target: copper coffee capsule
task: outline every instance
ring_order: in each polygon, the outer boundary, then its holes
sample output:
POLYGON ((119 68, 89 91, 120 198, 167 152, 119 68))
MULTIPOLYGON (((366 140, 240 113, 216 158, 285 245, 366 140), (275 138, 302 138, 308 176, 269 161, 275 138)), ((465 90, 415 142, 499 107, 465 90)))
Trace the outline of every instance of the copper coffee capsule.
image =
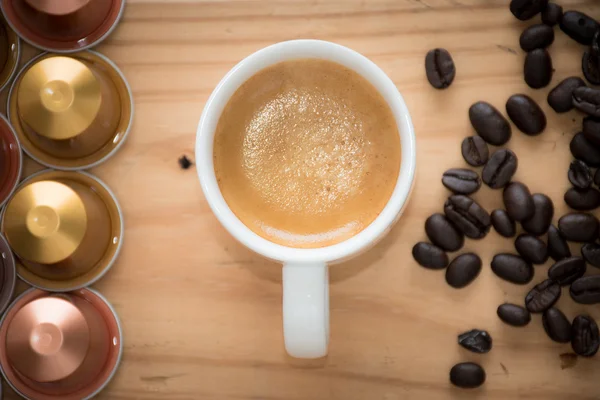
POLYGON ((122 333, 117 315, 108 302, 98 293, 90 289, 83 289, 63 294, 55 294, 36 289, 30 289, 17 298, 10 306, 0 323, 0 366, 5 380, 16 392, 27 399, 36 400, 73 400, 88 399, 99 393, 111 379, 116 371, 122 352, 122 333))
POLYGON ((70 52, 79 51, 97 45, 110 34, 122 16, 125 0, 0 0, 1 8, 8 22, 17 33, 26 41, 34 46, 47 51, 64 52, 70 52))
POLYGON ((4 117, 0 115, 0 206, 4 205, 15 189, 20 179, 22 168, 22 154, 20 145, 15 132, 8 121, 4 117))
POLYGON ((123 221, 120 208, 113 194, 104 183, 88 173, 47 170, 36 174, 24 180, 9 200, 1 216, 1 229, 16 256, 16 265, 18 276, 31 285, 49 291, 68 291, 87 286, 101 278, 112 266, 121 247, 123 234, 123 221))
POLYGON ((7 114, 18 136, 24 151, 38 162, 49 167, 64 170, 76 170, 89 168, 98 165, 114 154, 123 143, 130 129, 133 115, 133 105, 131 91, 123 75, 110 60, 96 52, 86 51, 69 55, 43 54, 29 62, 18 75, 13 84, 9 96, 7 114))
MULTIPOLYGON (((0 235, 0 314, 4 311, 11 301, 15 289, 16 279, 16 270, 14 257, 8 243, 4 237, 0 235)), ((0 398, 2 398, 1 393, 1 387, 0 390, 0 398)))
POLYGON ((0 90, 3 90, 14 76, 17 70, 20 56, 20 42, 17 35, 9 26, 3 16, 0 16, 0 90))

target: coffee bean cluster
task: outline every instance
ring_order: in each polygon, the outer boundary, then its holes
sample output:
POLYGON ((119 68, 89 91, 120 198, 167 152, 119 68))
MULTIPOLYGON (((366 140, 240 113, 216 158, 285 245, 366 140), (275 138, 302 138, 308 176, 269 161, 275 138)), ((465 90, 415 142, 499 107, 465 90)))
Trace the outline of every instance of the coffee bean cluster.
MULTIPOLYGON (((451 193, 444 205, 444 214, 435 213, 426 220, 425 229, 429 242, 418 242, 413 249, 413 257, 423 267, 431 269, 446 269, 446 282, 454 288, 463 288, 475 280, 481 271, 482 261, 476 253, 462 253, 451 259, 447 252, 457 252, 463 247, 465 238, 480 239, 485 237, 492 226, 504 238, 516 237, 519 223, 524 233, 514 239, 515 254, 503 253, 494 255, 490 268, 499 278, 517 285, 529 285, 534 277, 533 264, 543 264, 551 257, 554 261, 546 278, 529 289, 522 304, 505 303, 498 306, 497 315, 505 324, 520 327, 530 324, 532 312, 542 314, 542 324, 549 338, 558 343, 570 343, 575 354, 585 357, 595 356, 600 346, 600 333, 596 323, 589 315, 578 315, 571 322, 563 312, 554 306, 561 296, 563 287, 567 287, 572 300, 581 304, 600 304, 600 275, 585 275, 588 264, 600 269, 600 220, 590 212, 600 207, 600 89, 588 87, 586 81, 593 85, 600 85, 600 24, 588 15, 577 11, 564 11, 560 5, 544 0, 511 0, 509 9, 517 19, 527 21, 541 13, 541 23, 530 26, 522 32, 519 42, 521 49, 526 52, 524 67, 524 81, 530 88, 539 89, 549 85, 553 72, 552 60, 548 49, 555 40, 554 26, 559 24, 560 30, 579 43, 588 46, 582 56, 582 78, 575 76, 565 79, 548 92, 547 102, 556 113, 565 113, 575 108, 588 115, 583 119, 582 130, 573 137, 569 147, 574 159, 568 168, 567 177, 572 186, 564 195, 564 201, 573 211, 559 217, 557 226, 553 225, 554 209, 552 200, 543 193, 532 193, 524 183, 512 180, 518 166, 518 156, 508 148, 498 148, 492 151, 489 146, 504 146, 512 136, 510 121, 497 109, 486 101, 478 101, 469 108, 468 115, 476 135, 465 138, 461 145, 462 156, 469 166, 482 169, 452 168, 443 173, 442 183, 451 193), (502 189, 504 209, 493 210, 491 214, 469 196, 481 189, 482 183, 493 189, 502 189), (583 243, 580 256, 572 255, 568 242, 583 243)), ((546 128, 546 116, 537 103, 527 95, 515 94, 505 102, 506 115, 520 131, 529 136, 540 135, 546 128)), ((429 82, 438 89, 447 88, 454 80, 456 69, 450 53, 444 49, 436 49, 429 52, 426 59, 426 71, 429 82)), ((487 377, 481 365, 469 362, 456 364, 450 371, 450 381, 458 387, 473 388, 482 385, 487 377)), ((457 343, 474 353, 488 353, 492 348, 492 338, 487 331, 474 329, 459 335, 457 343)))

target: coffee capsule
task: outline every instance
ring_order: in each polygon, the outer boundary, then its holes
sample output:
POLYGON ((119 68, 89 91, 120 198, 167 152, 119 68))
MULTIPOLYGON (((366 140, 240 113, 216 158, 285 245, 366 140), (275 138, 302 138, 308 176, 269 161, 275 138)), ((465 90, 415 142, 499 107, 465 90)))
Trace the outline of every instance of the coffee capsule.
POLYGON ((56 294, 32 288, 22 294, 12 303, 0 322, 0 367, 5 380, 15 391, 26 399, 45 400, 55 399, 66 400, 88 399, 99 393, 115 374, 122 354, 122 331, 116 313, 107 300, 94 290, 82 289, 62 294, 56 294))
MULTIPOLYGON (((15 289, 16 279, 16 274, 15 259, 7 241, 4 237, 0 235, 0 314, 4 311, 11 301, 15 289)), ((0 399, 2 398, 1 393, 1 387, 0 390, 0 399)))
POLYGON ((0 91, 6 87, 14 76, 17 70, 20 57, 20 41, 17 35, 6 22, 3 16, 0 15, 0 91))
POLYGON ((10 90, 7 114, 18 136, 24 151, 35 160, 46 166, 62 170, 78 170, 93 167, 103 162, 113 155, 124 142, 130 129, 133 115, 133 104, 131 91, 123 75, 110 60, 96 52, 85 51, 69 55, 43 54, 29 62, 17 76, 10 90))
POLYGON ((16 267, 18 276, 30 285, 49 291, 68 291, 88 286, 102 277, 112 266, 121 247, 123 235, 123 218, 118 202, 108 187, 98 179, 89 174, 81 172, 46 170, 33 175, 22 182, 8 202, 1 215, 0 227, 16 257, 16 267))
POLYGON ((0 207, 4 205, 8 199, 13 193, 19 182, 22 170, 22 157, 21 147, 15 132, 7 119, 0 115, 0 207))
POLYGON ((28 43, 43 50, 58 52, 73 52, 86 49, 98 44, 108 36, 116 26, 124 10, 125 0, 0 0, 2 11, 11 27, 28 43))

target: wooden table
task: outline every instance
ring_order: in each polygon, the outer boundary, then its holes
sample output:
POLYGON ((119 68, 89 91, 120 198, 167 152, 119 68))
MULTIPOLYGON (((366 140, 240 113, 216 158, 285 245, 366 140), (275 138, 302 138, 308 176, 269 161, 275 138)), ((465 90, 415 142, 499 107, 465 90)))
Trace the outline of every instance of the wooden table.
MULTIPOLYGON (((574 366, 563 365, 571 346, 553 343, 546 337, 537 314, 526 329, 506 327, 496 316, 496 306, 505 301, 521 303, 528 288, 502 282, 490 272, 489 262, 494 253, 513 250, 512 243, 493 232, 481 241, 468 241, 464 249, 480 253, 485 265, 477 281, 463 290, 452 289, 444 282, 444 272, 421 269, 410 256, 413 244, 425 238, 423 224, 428 215, 441 210, 447 192, 438 181, 445 168, 465 166, 459 153, 462 138, 473 133, 466 109, 477 100, 487 100, 502 110, 509 95, 523 91, 538 100, 548 115, 549 127, 539 137, 527 137, 514 128, 509 146, 520 156, 516 178, 528 184, 533 192, 543 191, 554 199, 559 216, 567 210, 561 197, 568 186, 569 140, 580 127, 581 116, 574 112, 558 116, 545 103, 546 90, 532 91, 523 83, 523 55, 517 41, 524 26, 509 13, 507 0, 371 0, 203 1, 129 0, 123 21, 111 38, 98 49, 120 65, 133 87, 136 106, 135 125, 127 144, 112 160, 94 171, 112 187, 121 202, 126 220, 125 246, 117 265, 96 287, 108 297, 121 317, 125 334, 125 353, 118 375, 99 398, 115 400, 152 399, 263 399, 267 400, 318 399, 600 399, 600 357, 578 360, 574 366), (234 241, 212 215, 202 195, 195 170, 181 170, 176 159, 185 154, 193 159, 196 126, 204 103, 221 77, 243 57, 269 44, 295 38, 320 38, 349 46, 374 60, 395 82, 408 103, 418 136, 418 177, 410 204, 397 226, 375 249, 347 263, 331 268, 331 344, 328 358, 314 361, 293 360, 285 355, 282 339, 280 267, 257 256, 234 241), (423 67, 426 50, 436 47, 448 48, 457 64, 457 78, 449 90, 437 91, 428 86, 423 67), (483 388, 467 392, 450 386, 447 373, 454 363, 475 360, 486 368, 488 379, 483 388), (489 330, 495 346, 488 355, 473 355, 457 346, 457 334, 476 327, 489 330)), ((550 49, 556 70, 552 85, 568 75, 580 75, 581 49, 557 29, 557 39, 550 49)), ((575 305, 564 290, 559 305, 570 318, 585 311, 600 320, 600 307, 575 305)), ((575 8, 600 18, 600 5, 593 0, 560 0, 566 9, 575 8)), ((484 188, 474 196, 489 210, 502 206, 500 192, 484 188)), ((544 279, 548 265, 536 267, 536 282, 544 279)), ((28 172, 38 168, 29 162, 28 172)))

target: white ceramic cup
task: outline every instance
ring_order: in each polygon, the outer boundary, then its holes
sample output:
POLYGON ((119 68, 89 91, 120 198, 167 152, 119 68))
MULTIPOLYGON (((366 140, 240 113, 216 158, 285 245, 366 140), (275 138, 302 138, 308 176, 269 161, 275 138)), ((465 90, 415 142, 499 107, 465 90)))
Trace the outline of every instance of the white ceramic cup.
POLYGON ((221 224, 241 243, 258 254, 283 263, 283 322, 285 347, 290 356, 302 358, 317 358, 326 356, 329 338, 329 294, 327 265, 345 260, 370 247, 389 231, 401 214, 410 194, 415 177, 416 156, 414 131, 409 112, 401 95, 389 77, 369 59, 350 49, 333 43, 315 40, 294 40, 273 45, 258 51, 241 61, 222 79, 207 101, 197 129, 196 150, 197 171, 206 200, 221 224), (322 248, 306 249, 288 247, 271 242, 255 233, 242 223, 230 209, 220 191, 215 174, 213 162, 213 144, 215 132, 221 113, 235 91, 248 79, 265 68, 283 61, 306 58, 325 59, 341 64, 364 77, 378 90, 390 107, 396 120, 401 142, 401 168, 395 188, 386 206, 377 218, 361 232, 343 242, 322 248))

